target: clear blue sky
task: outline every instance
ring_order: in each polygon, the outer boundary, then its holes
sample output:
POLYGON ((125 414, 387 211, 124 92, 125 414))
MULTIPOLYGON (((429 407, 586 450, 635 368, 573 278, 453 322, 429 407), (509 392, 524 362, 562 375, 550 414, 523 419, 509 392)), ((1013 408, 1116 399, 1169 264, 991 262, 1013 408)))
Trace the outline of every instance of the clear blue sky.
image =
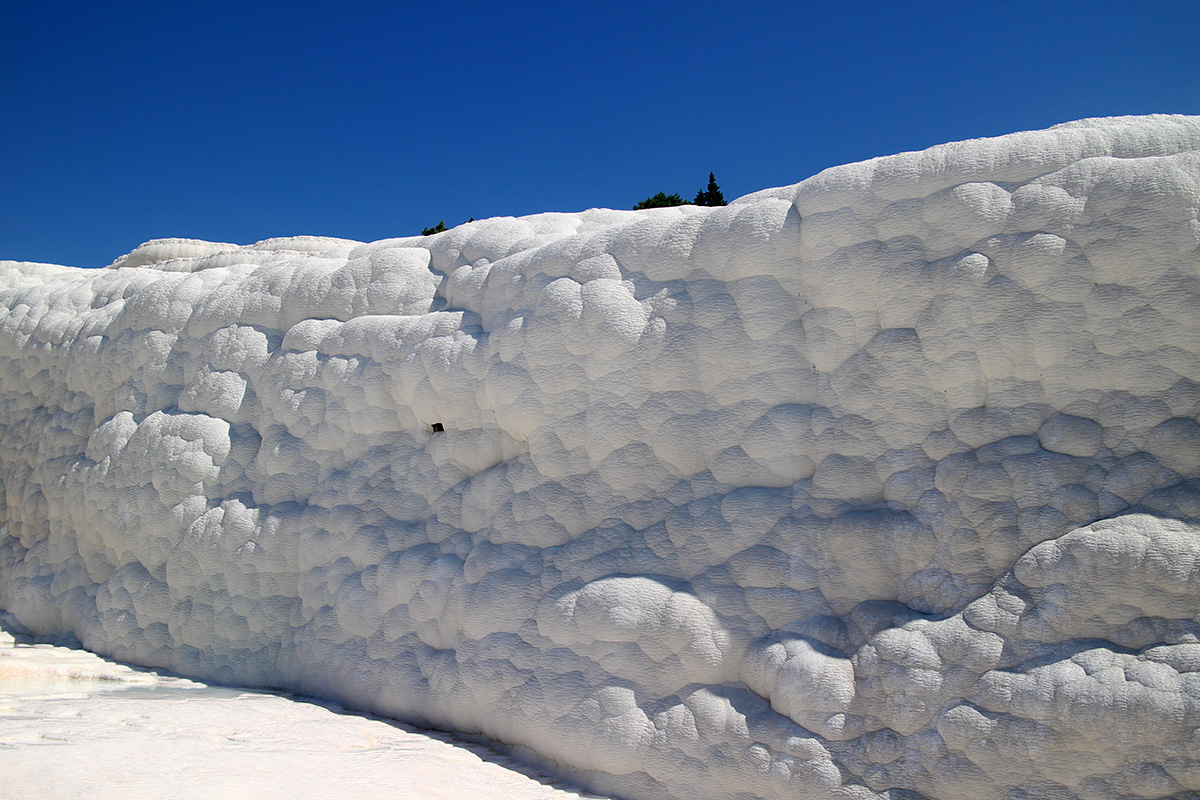
POLYGON ((940 2, 551 2, 437 3, 223 2, 70 2, 10 0, 0 6, 0 258, 101 267, 146 239, 177 236, 246 243, 273 236, 316 234, 366 240, 413 234, 437 222, 605 206, 623 208, 660 190, 694 196, 714 170, 728 200, 757 189, 796 182, 829 166, 950 141, 1044 127, 1081 117, 1160 112, 1200 114, 1200 4, 1197 0, 940 2))

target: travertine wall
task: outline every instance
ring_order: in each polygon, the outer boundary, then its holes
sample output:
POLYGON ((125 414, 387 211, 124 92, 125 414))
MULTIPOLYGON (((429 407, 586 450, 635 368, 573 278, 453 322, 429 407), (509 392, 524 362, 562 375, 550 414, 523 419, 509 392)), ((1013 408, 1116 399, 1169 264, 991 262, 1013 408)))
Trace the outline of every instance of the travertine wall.
POLYGON ((1089 121, 832 168, 798 185, 748 195, 727 207, 587 212, 477 221, 442 234, 366 243, 303 237, 239 246, 180 240, 153 241, 98 272, 0 261, 0 471, 6 503, 0 538, 0 607, 33 631, 71 631, 96 652, 205 678, 310 691, 378 712, 495 737, 599 790, 627 797, 1151 797, 1200 790, 1200 424, 1200 119, 1149 117, 1089 121))

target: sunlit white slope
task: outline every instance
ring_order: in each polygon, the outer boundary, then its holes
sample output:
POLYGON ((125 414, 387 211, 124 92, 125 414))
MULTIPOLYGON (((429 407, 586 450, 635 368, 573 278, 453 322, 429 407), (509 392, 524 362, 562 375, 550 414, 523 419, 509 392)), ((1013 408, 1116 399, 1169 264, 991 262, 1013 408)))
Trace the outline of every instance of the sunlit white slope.
POLYGON ((441 234, 363 244, 307 236, 241 247, 184 240, 153 241, 99 272, 0 261, 0 467, 8 516, 0 544, 0 605, 35 632, 72 631, 90 650, 207 679, 302 689, 385 714, 490 735, 601 791, 631 798, 886 797, 892 788, 934 798, 1162 796, 1200 788, 1193 732, 1200 723, 1200 424, 1200 118, 1141 117, 1094 120, 835 167, 798 185, 756 193, 724 207, 587 212, 477 221, 441 234))

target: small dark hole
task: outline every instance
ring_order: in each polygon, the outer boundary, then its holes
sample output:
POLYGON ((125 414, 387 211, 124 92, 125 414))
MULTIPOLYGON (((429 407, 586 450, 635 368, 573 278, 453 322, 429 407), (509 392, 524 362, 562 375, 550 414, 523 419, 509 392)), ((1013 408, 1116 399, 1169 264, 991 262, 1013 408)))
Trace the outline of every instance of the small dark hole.
POLYGON ((439 422, 432 423, 432 431, 436 433, 437 432, 441 432, 445 430, 443 424, 439 422))

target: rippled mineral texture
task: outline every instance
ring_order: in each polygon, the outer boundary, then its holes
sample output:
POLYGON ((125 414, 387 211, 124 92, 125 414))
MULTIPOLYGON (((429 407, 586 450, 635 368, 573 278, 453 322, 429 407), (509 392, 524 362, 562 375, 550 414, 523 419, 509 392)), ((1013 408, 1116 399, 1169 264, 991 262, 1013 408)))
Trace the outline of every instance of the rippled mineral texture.
POLYGON ((477 221, 438 235, 366 243, 307 237, 234 245, 175 239, 149 242, 102 271, 0 261, 0 468, 5 502, 0 541, 0 606, 33 633, 70 632, 92 651, 213 681, 291 688, 397 718, 486 735, 593 789, 625 798, 1132 798, 1200 792, 1200 117, 1098 119, 835 167, 797 185, 750 194, 725 207, 547 214, 477 221))

